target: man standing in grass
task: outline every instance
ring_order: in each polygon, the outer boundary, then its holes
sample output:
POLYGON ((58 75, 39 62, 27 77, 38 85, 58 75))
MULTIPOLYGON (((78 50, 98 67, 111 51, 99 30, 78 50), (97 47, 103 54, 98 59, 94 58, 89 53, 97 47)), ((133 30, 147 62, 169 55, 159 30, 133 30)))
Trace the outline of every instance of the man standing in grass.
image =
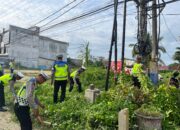
POLYGON ((136 63, 134 63, 132 70, 133 81, 133 85, 136 87, 140 88, 141 86, 140 82, 138 78, 139 75, 143 73, 142 65, 143 66, 141 63, 142 58, 139 56, 137 56, 136 61, 136 63))
POLYGON ((51 86, 54 82, 54 103, 57 103, 58 101, 58 94, 60 87, 61 89, 60 103, 61 101, 62 103, 65 99, 66 93, 66 88, 67 82, 69 78, 70 74, 69 73, 69 68, 67 64, 67 62, 63 61, 63 55, 59 54, 61 55, 57 55, 57 60, 54 62, 52 70, 52 77, 51 86))

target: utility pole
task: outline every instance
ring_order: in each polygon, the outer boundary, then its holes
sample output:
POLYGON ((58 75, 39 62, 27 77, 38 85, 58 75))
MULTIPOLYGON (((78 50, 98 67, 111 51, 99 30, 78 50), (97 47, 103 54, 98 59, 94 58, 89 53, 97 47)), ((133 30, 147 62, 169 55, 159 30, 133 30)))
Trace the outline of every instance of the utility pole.
POLYGON ((152 7, 152 51, 151 55, 150 70, 150 77, 153 83, 156 84, 158 83, 158 59, 157 55, 158 56, 157 54, 158 50, 157 46, 158 48, 157 33, 157 12, 156 8, 157 10, 156 3, 157 5, 156 0, 153 0, 152 7))
POLYGON ((114 5, 115 3, 114 8, 115 15, 114 18, 114 39, 115 51, 114 49, 115 63, 114 61, 115 65, 115 70, 114 74, 115 84, 116 85, 118 80, 117 71, 117 56, 118 58, 117 53, 117 12, 118 4, 118 0, 114 0, 114 5))
POLYGON ((137 6, 138 16, 138 29, 137 38, 137 42, 139 46, 139 53, 142 57, 144 59, 145 54, 144 49, 146 45, 145 40, 146 42, 147 30, 147 5, 148 1, 144 0, 139 0, 139 2, 136 2, 137 6))
POLYGON ((105 90, 107 91, 109 87, 109 80, 110 68, 111 64, 112 50, 113 45, 115 45, 115 85, 117 82, 117 12, 118 4, 118 0, 114 0, 114 20, 112 32, 111 45, 110 44, 109 58, 108 67, 107 71, 106 78, 105 90))
POLYGON ((122 41, 122 54, 121 59, 122 63, 121 70, 122 72, 124 68, 124 55, 125 45, 125 41, 126 27, 126 8, 127 2, 128 1, 124 0, 124 7, 123 20, 123 28, 122 41))

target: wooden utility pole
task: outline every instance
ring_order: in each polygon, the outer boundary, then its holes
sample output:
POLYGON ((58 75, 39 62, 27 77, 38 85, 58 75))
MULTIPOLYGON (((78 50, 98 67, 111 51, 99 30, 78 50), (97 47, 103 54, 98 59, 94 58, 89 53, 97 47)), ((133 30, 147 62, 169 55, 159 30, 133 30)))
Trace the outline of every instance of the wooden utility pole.
POLYGON ((126 27, 126 8, 127 2, 128 1, 124 0, 124 7, 123 20, 123 28, 122 41, 122 52, 121 59, 122 63, 121 70, 122 72, 124 68, 124 57, 125 45, 125 41, 126 27))
POLYGON ((156 0, 153 0, 152 7, 152 51, 151 55, 150 70, 150 77, 153 83, 156 84, 158 83, 158 56, 157 54, 158 50, 157 46, 158 48, 157 33, 157 11, 156 4, 156 0))

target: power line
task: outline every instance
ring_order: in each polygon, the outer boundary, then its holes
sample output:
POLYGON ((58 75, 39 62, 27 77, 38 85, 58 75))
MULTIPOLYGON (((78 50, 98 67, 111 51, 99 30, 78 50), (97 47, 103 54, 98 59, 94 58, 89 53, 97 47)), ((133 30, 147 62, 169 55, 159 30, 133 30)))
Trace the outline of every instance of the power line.
POLYGON ((162 12, 163 19, 166 26, 166 27, 174 40, 178 43, 180 44, 171 30, 167 24, 166 20, 162 12))
POLYGON ((62 16, 68 12, 76 7, 80 4, 86 0, 83 0, 81 1, 74 6, 69 9, 63 13, 59 16, 56 17, 45 24, 40 27, 43 27, 54 21, 62 16))
MULTIPOLYGON (((80 19, 85 18, 89 16, 90 16, 100 13, 109 9, 113 7, 114 5, 115 4, 110 4, 106 6, 92 11, 84 13, 83 14, 76 17, 72 18, 68 20, 63 21, 50 26, 40 32, 43 32, 50 29, 55 27, 59 25, 66 24, 70 22, 76 21, 80 19)), ((122 4, 124 1, 120 2, 117 4, 122 4)))
MULTIPOLYGON (((73 32, 79 30, 87 28, 100 24, 102 24, 102 23, 110 21, 109 18, 108 20, 104 20, 93 24, 89 25, 79 28, 72 30, 70 30, 60 33, 61 34, 73 32)), ((56 33, 56 35, 57 35, 57 34, 56 33)))
POLYGON ((34 24, 34 26, 42 22, 47 19, 56 14, 62 10, 70 5, 76 1, 77 0, 73 0, 73 1, 67 4, 53 13, 49 15, 41 20, 34 24))

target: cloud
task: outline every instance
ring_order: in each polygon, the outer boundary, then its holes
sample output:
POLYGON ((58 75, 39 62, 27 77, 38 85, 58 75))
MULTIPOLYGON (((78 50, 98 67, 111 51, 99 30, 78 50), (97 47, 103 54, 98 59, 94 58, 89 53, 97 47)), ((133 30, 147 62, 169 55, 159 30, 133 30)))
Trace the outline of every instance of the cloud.
MULTIPOLYGON (((70 57, 76 57, 78 53, 77 53, 80 46, 82 44, 86 41, 90 42, 91 53, 96 56, 101 56, 108 57, 109 49, 111 41, 113 20, 113 9, 104 12, 82 20, 64 25, 56 27, 47 31, 42 33, 42 35, 48 36, 59 40, 69 42, 69 47, 68 52, 70 57)), ((62 1, 53 0, 49 1, 49 0, 5 0, 7 1, 0 0, 1 4, 0 9, 1 14, 0 25, 1 28, 5 27, 8 28, 8 25, 11 24, 22 27, 27 28, 31 26, 43 18, 54 12, 73 0, 60 0, 62 1)), ((163 11, 164 16, 166 20, 166 24, 165 23, 161 15, 161 34, 164 38, 162 42, 164 46, 167 50, 171 58, 175 50, 175 46, 176 47, 180 45, 178 44, 170 33, 166 25, 167 24, 174 36, 178 39, 178 36, 180 36, 179 30, 180 26, 180 15, 166 15, 180 12, 180 2, 175 2, 167 5, 163 11)), ((131 2, 126 6, 128 7, 127 12, 126 37, 126 42, 125 55, 127 58, 131 58, 131 49, 128 45, 131 43, 136 43, 137 27, 136 13, 136 8, 135 3, 131 2)), ((103 0, 99 1, 95 0, 90 1, 86 0, 85 1, 65 15, 59 18, 55 21, 48 25, 51 25, 68 19, 93 9, 98 8, 113 2, 113 0, 103 0)), ((118 55, 120 60, 121 55, 122 33, 123 17, 123 5, 120 5, 118 9, 118 55)), ((167 54, 163 54, 162 57, 164 61, 168 64, 174 62, 167 54)), ((40 26, 52 19, 63 13, 64 9, 62 12, 52 17, 48 20, 38 25, 40 26)), ((153 29, 147 29, 150 31, 153 29)), ((79 2, 80 0, 75 1, 79 2)), ((148 20, 151 21, 151 19, 148 20)))

